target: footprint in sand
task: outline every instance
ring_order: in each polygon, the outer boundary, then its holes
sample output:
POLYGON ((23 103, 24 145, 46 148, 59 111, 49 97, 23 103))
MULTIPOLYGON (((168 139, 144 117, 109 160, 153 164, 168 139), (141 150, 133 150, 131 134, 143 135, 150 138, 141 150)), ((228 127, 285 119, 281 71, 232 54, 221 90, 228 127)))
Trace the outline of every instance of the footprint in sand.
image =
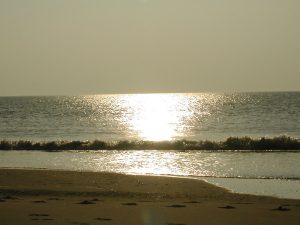
POLYGON ((186 205, 174 204, 172 205, 166 206, 169 207, 178 208, 182 208, 186 207, 186 205))
POLYGON ((48 200, 56 201, 63 200, 65 199, 55 198, 48 198, 48 200))
POLYGON ((291 209, 281 206, 278 207, 270 210, 275 211, 290 211, 291 209))
POLYGON ((200 203, 202 202, 194 201, 187 201, 189 202, 185 202, 183 203, 190 204, 195 204, 200 203))
POLYGON ((33 218, 30 220, 39 221, 51 221, 55 219, 50 218, 33 218))
POLYGON ((34 217, 47 217, 50 215, 46 214, 29 214, 29 216, 34 217))
POLYGON ((95 202, 86 200, 82 201, 76 204, 86 204, 84 205, 89 204, 95 204, 95 202))
POLYGON ((55 220, 51 218, 47 218, 50 216, 47 214, 29 214, 29 216, 33 218, 30 219, 35 221, 38 220, 42 220, 46 221, 55 220))
POLYGON ((136 206, 138 204, 136 203, 122 203, 122 205, 131 206, 136 206))
POLYGON ((224 206, 219 207, 217 208, 228 209, 235 209, 236 207, 229 205, 224 206))
POLYGON ((95 218, 95 220, 104 221, 111 221, 113 219, 108 218, 104 218, 98 217, 100 218, 95 218))
POLYGON ((103 201, 103 200, 96 198, 92 199, 89 201, 103 201))
POLYGON ((19 198, 11 196, 5 196, 0 199, 7 200, 18 200, 19 198))
POLYGON ((46 201, 41 200, 38 200, 34 201, 31 202, 35 203, 46 203, 46 201))

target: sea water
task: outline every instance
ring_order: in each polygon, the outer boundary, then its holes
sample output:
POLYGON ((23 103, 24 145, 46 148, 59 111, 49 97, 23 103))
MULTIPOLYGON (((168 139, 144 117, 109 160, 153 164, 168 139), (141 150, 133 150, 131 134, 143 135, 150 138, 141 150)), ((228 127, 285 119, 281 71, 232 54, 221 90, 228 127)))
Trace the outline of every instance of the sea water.
POLYGON ((153 150, 103 150, 99 151, 70 151, 54 152, 32 151, 0 151, 0 167, 5 168, 25 168, 79 171, 112 172, 131 174, 179 176, 188 178, 199 179, 203 179, 209 182, 239 193, 245 193, 261 195, 267 195, 285 198, 289 198, 300 199, 300 153, 292 152, 262 152, 258 153, 250 152, 222 152, 200 151, 179 151, 165 150, 161 151, 153 150))
MULTIPOLYGON (((105 141, 130 140, 149 140, 153 141, 170 140, 224 140, 231 136, 248 136, 255 138, 266 136, 272 137, 284 134, 296 138, 300 138, 300 92, 281 92, 279 93, 218 93, 111 95, 69 96, 34 97, 0 97, 0 139, 13 140, 48 141, 69 140, 92 140, 97 139, 105 141)), ((234 151, 230 152, 188 151, 183 152, 170 150, 158 151, 146 151, 142 149, 138 151, 83 151, 59 152, 19 151, 0 151, 0 167, 19 168, 35 168, 92 171, 100 171, 141 174, 170 175, 204 179, 210 182, 237 192, 269 195, 290 198, 300 198, 300 153, 292 152, 262 152, 258 153, 234 151)))
POLYGON ((231 136, 247 136, 254 137, 286 135, 300 138, 300 92, 280 92, 278 93, 214 93, 172 94, 110 95, 68 96, 34 97, 0 97, 0 138, 11 140, 33 140, 37 141, 60 140, 92 140, 97 139, 105 141, 128 140, 176 140, 180 139, 195 140, 223 140, 231 136))

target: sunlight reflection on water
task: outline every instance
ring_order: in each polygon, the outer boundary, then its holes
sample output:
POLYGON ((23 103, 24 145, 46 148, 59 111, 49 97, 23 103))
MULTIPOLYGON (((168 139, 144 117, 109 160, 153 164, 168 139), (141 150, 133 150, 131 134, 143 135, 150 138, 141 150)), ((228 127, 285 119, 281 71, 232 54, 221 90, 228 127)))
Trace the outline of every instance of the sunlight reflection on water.
POLYGON ((109 150, 107 151, 67 151, 52 153, 54 152, 24 151, 0 151, 0 167, 5 168, 41 168, 59 170, 109 172, 125 173, 128 174, 189 176, 195 178, 204 178, 210 182, 241 192, 259 194, 267 194, 279 196, 296 198, 300 199, 299 191, 300 165, 299 167, 300 153, 279 153, 273 152, 265 153, 221 152, 217 153, 201 151, 187 151, 183 152, 167 150, 163 151, 145 151, 139 150, 117 151, 109 150), (280 185, 280 192, 277 191, 277 184, 280 185), (259 192, 256 191, 259 184, 260 186, 259 192), (268 187, 273 186, 272 190, 268 187))
POLYGON ((196 123, 194 122, 203 119, 211 114, 211 109, 215 107, 221 96, 214 94, 203 94, 199 95, 191 94, 136 94, 134 95, 125 95, 111 96, 116 98, 113 102, 117 103, 114 110, 120 113, 120 114, 117 120, 120 124, 122 126, 137 139, 148 140, 152 141, 173 140, 182 137, 188 136, 196 123))
POLYGON ((175 136, 179 136, 183 131, 181 125, 181 123, 189 117, 191 112, 184 109, 185 106, 188 105, 188 101, 185 96, 171 95, 144 95, 124 96, 124 106, 132 112, 131 116, 127 116, 123 117, 123 118, 132 130, 136 131, 138 136, 142 139, 155 141, 168 140, 172 140, 175 136))
POLYGON ((163 140, 211 140, 220 141, 232 136, 249 136, 253 138, 259 138, 263 136, 278 136, 284 134, 295 137, 299 137, 300 123, 300 112, 299 107, 300 93, 201 93, 179 94, 152 94, 108 95, 65 96, 19 97, 0 98, 0 135, 2 139, 15 140, 49 141, 66 140, 100 140, 104 141, 137 140, 150 140, 154 141, 163 140))

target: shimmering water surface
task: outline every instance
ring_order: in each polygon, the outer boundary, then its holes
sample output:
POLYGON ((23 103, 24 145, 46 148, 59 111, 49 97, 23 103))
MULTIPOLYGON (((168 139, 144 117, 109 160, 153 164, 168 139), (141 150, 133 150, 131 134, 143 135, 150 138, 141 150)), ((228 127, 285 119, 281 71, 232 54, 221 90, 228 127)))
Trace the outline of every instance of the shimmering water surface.
POLYGON ((274 152, 264 153, 221 152, 215 153, 211 152, 187 151, 183 152, 175 151, 113 151, 91 151, 87 152, 83 151, 48 152, 30 151, 4 151, 0 152, 0 167, 16 168, 35 168, 83 171, 95 171, 114 172, 132 174, 171 175, 202 179, 204 178, 210 182, 237 192, 269 195, 288 198, 296 198, 300 199, 300 153, 278 153, 274 152))
MULTIPOLYGON (((164 94, 118 95, 66 96, 38 97, 0 97, 0 139, 15 140, 47 141, 54 140, 92 140, 97 139, 105 141, 130 140, 177 140, 181 139, 194 140, 223 140, 231 136, 249 136, 253 138, 265 136, 275 136, 284 134, 300 139, 300 92, 282 92, 280 93, 232 93, 164 94)), ((0 151, 0 167, 25 168, 36 168, 74 170, 118 172, 125 173, 187 176, 197 178, 204 178, 210 182, 223 186, 235 191, 257 194, 264 194, 283 197, 300 199, 300 153, 269 152, 253 153, 229 152, 220 153, 192 151, 179 152, 170 150, 160 151, 141 151, 57 152, 53 153, 33 151, 0 151)))
POLYGON ((0 97, 0 139, 18 140, 22 139, 39 141, 50 140, 91 140, 98 139, 106 141, 125 140, 173 140, 180 139, 197 140, 201 139, 218 140, 223 140, 230 136, 248 136, 255 137, 280 135, 284 134, 300 138, 300 92, 280 93, 244 93, 224 94, 216 93, 182 94, 152 94, 130 95, 101 95, 81 96, 23 97, 0 97))

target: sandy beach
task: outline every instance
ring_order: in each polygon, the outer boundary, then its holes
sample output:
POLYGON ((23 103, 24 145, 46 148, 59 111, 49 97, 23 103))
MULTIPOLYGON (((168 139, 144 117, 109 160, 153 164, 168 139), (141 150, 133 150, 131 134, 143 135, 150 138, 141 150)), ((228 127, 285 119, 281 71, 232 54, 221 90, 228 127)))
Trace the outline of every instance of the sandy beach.
POLYGON ((199 180, 170 177, 126 175, 107 173, 35 170, 0 169, 0 224, 6 225, 63 224, 71 224, 92 225, 96 224, 119 225, 186 225, 203 224, 207 225, 222 224, 243 224, 248 225, 270 224, 274 225, 278 224, 299 224, 300 218, 300 200, 279 199, 270 197, 235 194, 231 193, 226 190, 199 180))

